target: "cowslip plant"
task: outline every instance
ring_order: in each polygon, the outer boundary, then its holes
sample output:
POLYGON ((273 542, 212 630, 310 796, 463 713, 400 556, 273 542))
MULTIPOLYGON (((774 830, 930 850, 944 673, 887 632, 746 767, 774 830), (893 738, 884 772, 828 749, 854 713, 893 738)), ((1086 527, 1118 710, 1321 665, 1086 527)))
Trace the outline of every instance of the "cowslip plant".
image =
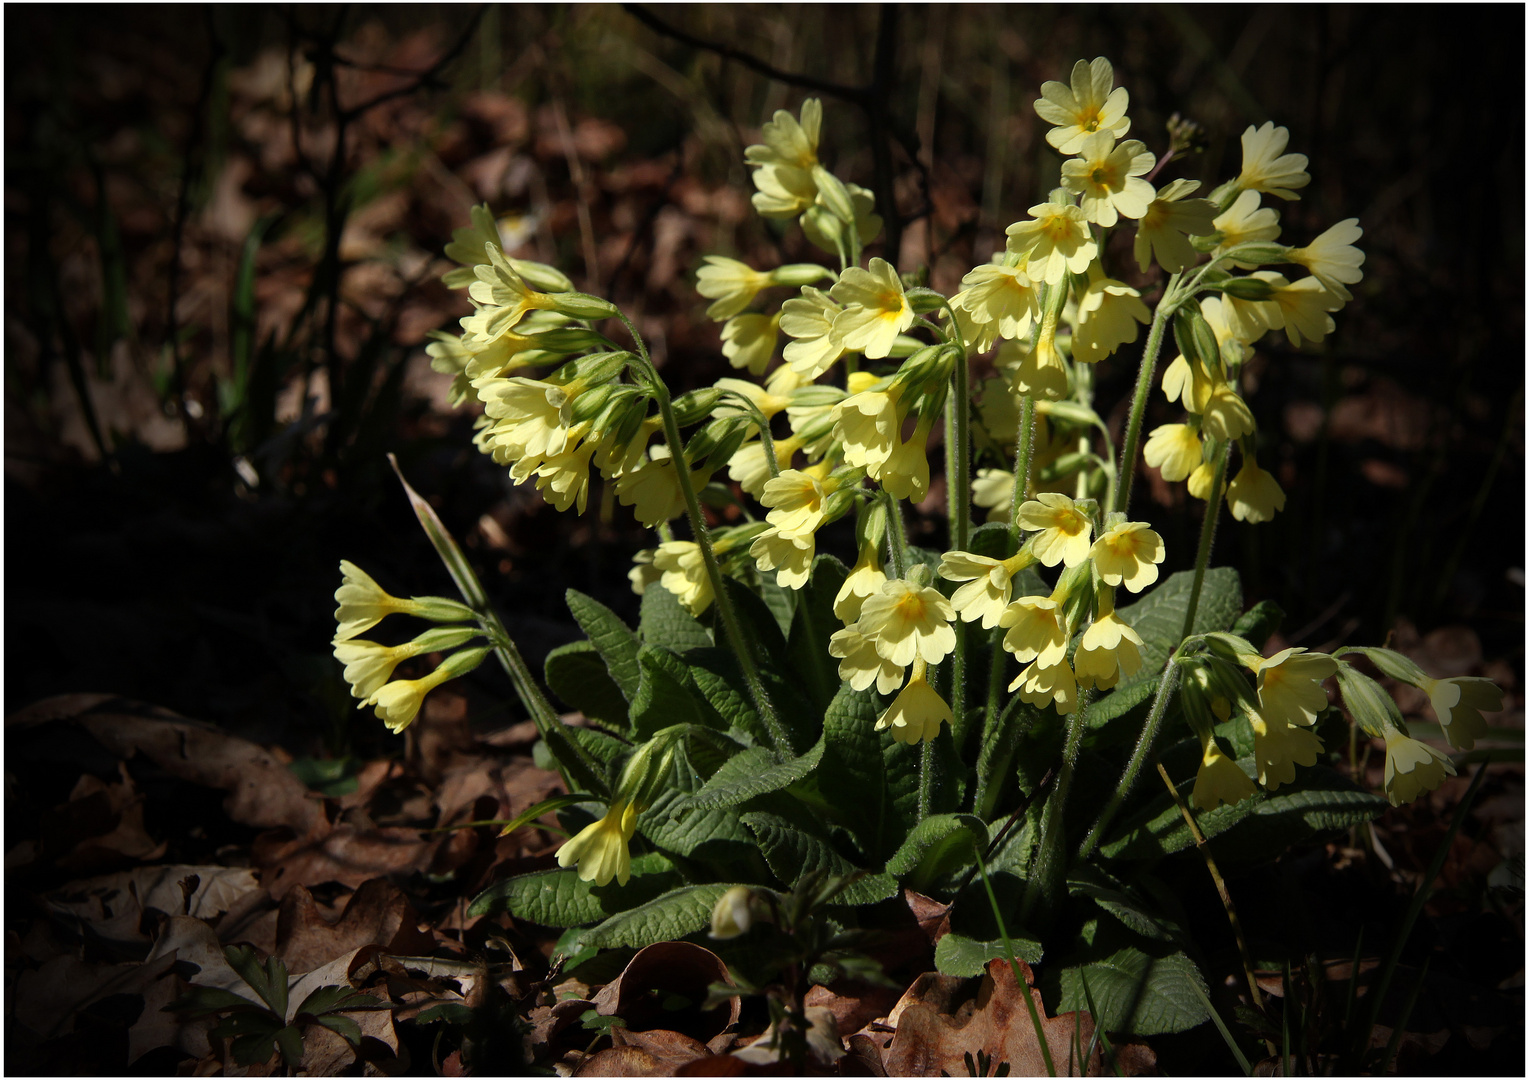
POLYGON ((1357 221, 1343 220, 1300 247, 1282 244, 1279 208, 1310 182, 1304 155, 1285 152, 1289 132, 1270 123, 1243 132, 1241 172, 1199 198, 1199 181, 1158 175, 1193 149, 1194 126, 1174 120, 1161 158, 1130 133, 1129 96, 1101 57, 1044 86, 1035 107, 1060 155, 1062 184, 1006 230, 1006 244, 947 297, 866 252, 881 227, 871 195, 823 166, 821 105, 776 113, 747 155, 762 216, 790 221, 837 266, 801 262, 765 270, 709 255, 697 278, 730 365, 749 374, 673 396, 631 319, 606 300, 576 292, 556 269, 507 257, 487 206, 446 250, 474 311, 428 350, 459 401, 481 408, 474 443, 559 510, 584 513, 595 478, 658 537, 633 563, 642 619, 633 630, 597 601, 570 589, 568 607, 589 638, 548 656, 545 684, 589 723, 566 726, 530 674, 445 527, 411 488, 408 495, 464 597, 395 599, 346 562, 335 650, 357 695, 396 731, 409 725, 425 692, 497 655, 575 797, 557 805, 570 838, 553 869, 500 881, 472 905, 565 929, 565 951, 640 946, 736 921, 738 896, 783 894, 825 874, 848 882, 829 907, 846 925, 905 886, 954 903, 935 961, 946 973, 971 975, 1010 951, 1041 966, 1063 1009, 1096 1005, 1108 1030, 1179 1031, 1208 1018, 1192 940, 1153 866, 1205 837, 1228 863, 1270 858, 1316 832, 1356 825, 1439 784, 1455 767, 1448 756, 1409 737, 1395 702, 1350 657, 1427 692, 1454 749, 1469 749, 1503 696, 1487 680, 1436 680, 1388 649, 1261 651, 1281 616, 1268 601, 1244 612, 1236 570, 1209 566, 1223 501, 1237 522, 1262 523, 1283 509, 1285 493, 1258 461, 1257 422, 1242 393, 1243 373, 1260 338, 1282 330, 1293 347, 1323 340, 1362 274, 1357 221), (1207 504, 1193 571, 1161 578, 1165 542, 1130 502, 1139 459, 1207 504), (1360 789, 1329 765, 1345 719, 1327 697, 1333 679, 1352 722, 1387 745, 1385 799, 1360 789), (943 423, 948 550, 927 551, 908 542, 904 504, 923 504, 932 488, 927 439, 943 423), (1111 362, 1146 332, 1119 448, 1095 401, 1095 365, 1111 362), (355 636, 394 612, 447 624, 397 647, 355 636), (1156 757, 1199 814, 1187 824, 1174 799, 1136 781, 1156 757), (1155 385, 1185 412, 1182 422, 1142 431, 1155 385), (392 680, 398 661, 454 649, 430 676, 392 680), (852 529, 853 566, 818 551, 819 533, 852 529), (1157 362, 1169 335, 1177 351, 1158 381, 1157 362))

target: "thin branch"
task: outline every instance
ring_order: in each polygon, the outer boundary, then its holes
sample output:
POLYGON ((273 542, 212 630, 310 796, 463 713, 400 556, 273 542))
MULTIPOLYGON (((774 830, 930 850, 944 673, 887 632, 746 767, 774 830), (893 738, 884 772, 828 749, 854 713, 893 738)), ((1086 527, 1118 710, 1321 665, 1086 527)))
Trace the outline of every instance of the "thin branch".
POLYGON ((438 76, 443 69, 460 55, 470 41, 487 9, 487 4, 479 6, 456 41, 427 69, 418 73, 413 83, 381 93, 370 99, 341 113, 342 119, 347 122, 356 119, 371 109, 388 101, 411 94, 427 85, 439 87, 438 76))

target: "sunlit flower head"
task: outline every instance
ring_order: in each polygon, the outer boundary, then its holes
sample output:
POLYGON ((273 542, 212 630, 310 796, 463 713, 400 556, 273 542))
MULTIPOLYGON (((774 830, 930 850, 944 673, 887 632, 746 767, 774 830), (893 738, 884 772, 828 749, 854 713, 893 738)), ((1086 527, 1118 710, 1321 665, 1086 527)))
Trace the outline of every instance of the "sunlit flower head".
POLYGON ((1010 601, 1013 576, 1025 560, 1019 557, 1001 560, 961 551, 951 551, 943 554, 939 568, 939 575, 947 580, 966 583, 957 589, 951 598, 952 605, 963 622, 981 621, 983 629, 990 629, 997 625, 1010 601))
POLYGON ((1418 685, 1427 693, 1432 708, 1450 745, 1456 749, 1471 750, 1477 740, 1488 735, 1488 725, 1481 713, 1502 711, 1504 703, 1504 692, 1490 679, 1474 677, 1455 677, 1436 680, 1426 678, 1418 685))
POLYGON ((938 663, 955 648, 956 634, 950 623, 956 614, 949 601, 935 589, 900 579, 887 580, 879 592, 864 601, 857 625, 866 636, 875 636, 879 654, 896 664, 906 666, 918 658, 930 664, 938 663))
POLYGON ((893 392, 867 391, 850 396, 833 406, 831 414, 838 436, 843 442, 845 463, 851 466, 879 470, 898 446, 901 422, 894 386, 893 392))
POLYGON ((595 443, 586 441, 566 448, 562 453, 547 456, 539 462, 535 470, 536 486, 546 501, 562 513, 574 507, 579 515, 586 510, 590 478, 589 473, 590 460, 598 447, 595 443))
POLYGON ((479 379, 473 383, 488 416, 498 422, 492 428, 491 444, 513 460, 529 455, 536 456, 561 453, 565 446, 568 432, 570 397, 563 387, 523 377, 479 379))
POLYGON ((817 195, 816 184, 812 177, 812 168, 818 164, 817 151, 821 131, 822 109, 819 99, 808 99, 802 104, 800 121, 785 110, 778 110, 762 130, 763 144, 750 145, 745 151, 745 160, 755 167, 754 181, 758 190, 752 200, 757 211, 765 217, 792 217, 811 207, 817 195))
POLYGON ((1151 323, 1152 315, 1136 289, 1123 282, 1101 276, 1090 283, 1077 303, 1077 329, 1073 339, 1073 356, 1076 361, 1095 363, 1109 356, 1120 346, 1135 341, 1139 332, 1139 325, 1151 323))
POLYGON ((749 550, 761 572, 776 571, 776 583, 783 588, 798 589, 807 584, 815 551, 814 535, 810 532, 802 536, 784 536, 773 526, 755 538, 749 550))
POLYGON ((1204 462, 1192 471, 1188 478, 1186 489, 1190 496, 1206 502, 1211 496, 1211 488, 1214 481, 1214 467, 1208 462, 1204 462))
POLYGON ((462 327, 472 338, 491 339, 516 325, 532 311, 552 309, 558 303, 553 297, 531 288, 494 243, 488 243, 484 246, 488 261, 473 268, 476 279, 469 287, 468 295, 480 307, 474 314, 461 320, 462 327))
POLYGON ((1069 386, 1067 372, 1055 343, 1055 326, 1051 326, 1048 334, 1046 324, 1053 321, 1047 318, 1033 350, 1020 350, 1012 375, 1012 388, 1016 393, 1029 395, 1040 400, 1060 400, 1067 395, 1069 386))
POLYGON ((860 551, 857 561, 850 571, 835 598, 833 613, 842 622, 849 624, 857 620, 867 598, 879 592, 887 580, 881 564, 877 545, 867 543, 860 551))
POLYGON ((1237 475, 1227 487, 1226 497, 1236 520, 1254 523, 1271 520, 1275 513, 1284 510, 1286 496, 1273 476, 1259 467, 1252 457, 1244 457, 1242 466, 1237 475))
POLYGON ((1296 648, 1282 650, 1270 658, 1252 658, 1250 663, 1257 676, 1257 688, 1260 710, 1270 721, 1281 720, 1293 724, 1307 726, 1314 724, 1318 713, 1328 705, 1328 698, 1322 682, 1337 672, 1337 663, 1329 656, 1296 648))
POLYGON ((1163 373, 1162 386, 1165 396, 1170 402, 1182 400, 1183 405, 1187 411, 1197 414, 1203 413, 1210 395, 1217 383, 1209 377, 1200 363, 1192 363, 1181 354, 1176 356, 1163 373))
POLYGON ((1288 129, 1267 122, 1259 127, 1249 126, 1242 135, 1243 165, 1235 184, 1242 189, 1260 191, 1287 200, 1299 199, 1293 189, 1305 187, 1311 180, 1305 171, 1308 160, 1304 154, 1284 154, 1289 138, 1288 129))
POLYGON ((1206 742, 1190 800, 1196 808, 1202 811, 1212 810, 1223 803, 1234 804, 1255 794, 1256 786, 1251 778, 1231 759, 1222 754, 1214 739, 1206 742))
POLYGON ((1090 519, 1078 509, 1072 499, 1062 494, 1047 492, 1021 504, 1018 515, 1020 528, 1030 532, 1040 532, 1040 536, 1034 539, 1032 549, 1044 566, 1051 567, 1063 562, 1068 567, 1076 566, 1088 557, 1092 527, 1090 519))
POLYGON ((933 741, 939 735, 942 724, 954 722, 950 707, 928 683, 922 671, 916 670, 908 683, 877 720, 875 730, 880 731, 890 729, 895 741, 905 744, 933 741))
POLYGON ((715 321, 727 320, 741 313, 753 300, 758 292, 773 283, 769 272, 760 272, 740 261, 716 255, 705 256, 705 265, 697 271, 697 290, 701 296, 713 300, 706 314, 715 321))
POLYGON ((1124 584, 1131 593, 1138 593, 1158 579, 1157 565, 1165 559, 1165 551, 1161 537, 1144 522, 1123 522, 1112 526, 1100 535, 1088 552, 1102 580, 1112 586, 1124 584))
MULTIPOLYGON (((1260 208, 1259 192, 1248 190, 1242 192, 1227 209, 1212 220, 1213 228, 1223 236, 1214 253, 1219 255, 1245 243, 1273 241, 1280 235, 1279 213, 1271 208, 1260 208)), ((1224 265, 1250 269, 1253 265, 1237 260, 1229 260, 1224 265)))
POLYGON ((1068 643, 1067 627, 1064 612, 1056 601, 1043 597, 1030 596, 1017 598, 1008 605, 1000 617, 999 624, 1007 629, 1002 642, 1003 648, 1014 654, 1021 663, 1037 659, 1042 667, 1064 662, 1068 643))
MULTIPOLYGON (((765 483, 771 479, 764 444, 759 439, 744 444, 729 460, 729 477, 741 485, 745 492, 757 499, 762 495, 765 483)), ((801 446, 801 439, 794 435, 786 438, 773 440, 773 446, 778 466, 783 470, 789 469, 792 456, 801 446)))
POLYGON ((1149 467, 1158 468, 1165 481, 1174 482, 1185 480, 1202 462, 1202 445, 1198 430, 1187 424, 1169 424, 1157 427, 1150 434, 1144 449, 1144 459, 1149 467))
POLYGON ((661 572, 661 585, 676 597, 684 608, 694 617, 699 617, 713 602, 712 586, 699 545, 691 541, 668 541, 660 544, 653 555, 653 566, 661 572))
POLYGON ((1010 692, 1017 692, 1022 701, 1041 709, 1052 704, 1061 715, 1069 715, 1077 709, 1077 684, 1073 671, 1064 659, 1053 665, 1045 666, 1038 660, 1022 671, 1009 686, 1010 692))
POLYGON ((418 606, 415 601, 391 596, 360 568, 347 560, 341 560, 342 583, 333 596, 339 605, 334 614, 338 626, 334 641, 346 641, 370 629, 389 614, 414 612, 418 606))
POLYGON ((755 376, 763 374, 773 356, 778 338, 779 314, 744 313, 734 316, 725 323, 722 331, 723 353, 733 367, 746 369, 755 376))
POLYGON ((873 256, 867 269, 852 267, 846 269, 828 293, 834 300, 844 305, 844 309, 834 319, 833 330, 845 349, 862 352, 868 359, 880 359, 889 355, 896 337, 912 325, 914 314, 895 268, 885 260, 873 256))
POLYGON ((855 691, 864 691, 874 683, 878 693, 885 695, 894 693, 902 684, 905 673, 905 665, 896 664, 882 656, 877 649, 874 637, 868 638, 854 625, 833 633, 828 644, 828 653, 841 661, 838 667, 839 677, 849 683, 855 691))
POLYGON ((962 279, 963 289, 952 296, 950 302, 960 320, 964 343, 971 352, 986 352, 999 339, 1015 340, 1028 335, 1038 304, 1035 285, 1023 268, 994 264, 987 264, 973 268, 962 279))
POLYGON ((783 349, 783 357, 793 370, 809 380, 818 378, 844 353, 844 345, 834 332, 834 321, 843 309, 825 293, 811 286, 802 286, 801 296, 786 301, 782 306, 779 327, 792 340, 783 349))
POLYGON ((608 885, 613 878, 620 885, 626 885, 630 878, 630 856, 628 845, 636 830, 637 809, 635 805, 618 800, 612 802, 606 814, 599 820, 586 827, 562 846, 557 853, 558 864, 564 868, 577 868, 578 877, 597 886, 608 885))
POLYGON ((1224 381, 1216 381, 1202 404, 1202 430, 1211 437, 1224 442, 1231 441, 1253 433, 1256 429, 1256 424, 1252 413, 1244 400, 1232 385, 1224 381))
POLYGON ((1292 283, 1279 285, 1274 289, 1273 300, 1280 309, 1287 338, 1293 347, 1299 347, 1304 341, 1319 342, 1336 327, 1330 312, 1342 307, 1342 300, 1328 289, 1316 276, 1309 276, 1292 283))
POLYGON ((760 502, 771 509, 766 518, 782 536, 790 538, 811 535, 823 524, 825 510, 825 501, 839 485, 832 479, 824 480, 812 471, 789 469, 782 471, 779 476, 766 482, 760 502))
MULTIPOLYGON (((1221 309, 1227 328, 1234 339, 1240 342, 1251 344, 1263 336, 1267 331, 1282 328, 1283 318, 1280 306, 1272 298, 1261 300, 1246 300, 1225 292, 1222 297, 1221 309)), ((1272 289, 1287 283, 1283 276, 1273 271, 1255 271, 1250 277, 1267 282, 1272 289)))
POLYGON ((1446 776, 1456 776, 1456 768, 1446 755, 1430 746, 1403 734, 1395 728, 1387 728, 1385 735, 1387 753, 1384 772, 1384 786, 1388 799, 1394 807, 1409 803, 1425 792, 1437 789, 1446 776))
POLYGON ((1089 228, 1088 219, 1082 207, 1048 202, 1032 206, 1029 210, 1031 220, 1012 223, 1007 229, 1007 250, 1028 260, 1028 274, 1053 285, 1062 281, 1068 272, 1082 274, 1098 255, 1098 247, 1089 228))
POLYGON ((920 420, 912 435, 905 442, 901 440, 881 466, 868 468, 868 474, 896 498, 918 503, 923 501, 927 493, 930 477, 926 442, 933 419, 920 420))
POLYGON ((1286 257, 1291 262, 1305 267, 1335 295, 1345 301, 1352 300, 1352 295, 1346 286, 1358 283, 1363 277, 1361 267, 1365 259, 1364 253, 1353 246, 1363 235, 1356 218, 1349 218, 1332 226, 1305 247, 1289 249, 1286 257))
POLYGON ((1143 640, 1132 627, 1112 611, 1095 619, 1082 638, 1074 658, 1077 682, 1084 687, 1095 686, 1102 690, 1114 687, 1119 680, 1134 675, 1142 666, 1141 650, 1144 646, 1143 640))
POLYGON ((1254 754, 1258 768, 1258 781, 1271 793, 1280 786, 1294 781, 1296 764, 1306 768, 1314 765, 1322 749, 1321 741, 1315 733, 1307 728, 1291 725, 1283 719, 1266 718, 1255 710, 1249 715, 1254 736, 1254 754))
POLYGON ((1128 140, 1117 145, 1115 136, 1109 131, 1100 131, 1086 137, 1077 157, 1064 162, 1061 171, 1063 186, 1079 196, 1081 208, 1089 221, 1106 228, 1114 226, 1121 216, 1134 219, 1141 218, 1156 197, 1152 185, 1142 177, 1151 171, 1157 160, 1139 140, 1128 140))
POLYGON ((1001 469, 983 468, 977 470, 976 478, 972 482, 972 498, 974 505, 988 509, 987 521, 1006 520, 1013 502, 1014 473, 1001 469))
POLYGON ((1187 237, 1210 235, 1214 230, 1215 205, 1208 200, 1187 198, 1200 187, 1198 180, 1176 179, 1157 191, 1156 196, 1139 220, 1133 250, 1140 271, 1145 274, 1154 256, 1160 266, 1169 273, 1176 273, 1195 263, 1200 257, 1187 237))
POLYGON ((429 652, 450 649, 463 644, 479 633, 476 627, 440 627, 428 631, 411 641, 395 646, 385 646, 371 641, 359 640, 336 641, 333 646, 334 657, 345 665, 344 678, 351 687, 352 696, 366 701, 390 680, 398 664, 404 660, 429 652))
POLYGON ((1130 101, 1128 91, 1123 87, 1113 87, 1113 70, 1109 61, 1101 57, 1089 62, 1080 59, 1073 67, 1069 85, 1055 80, 1046 81, 1041 88, 1042 97, 1034 102, 1035 111, 1041 118, 1054 126, 1046 135, 1047 142, 1063 155, 1076 154, 1090 135, 1103 130, 1118 138, 1129 132, 1130 121, 1125 114, 1130 101))

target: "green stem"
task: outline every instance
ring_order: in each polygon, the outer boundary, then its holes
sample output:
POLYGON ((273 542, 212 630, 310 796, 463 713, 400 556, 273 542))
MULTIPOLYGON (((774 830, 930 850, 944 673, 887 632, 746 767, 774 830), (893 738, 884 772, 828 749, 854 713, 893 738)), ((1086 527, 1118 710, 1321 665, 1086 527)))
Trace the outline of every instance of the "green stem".
POLYGON ((1043 906, 1043 917, 1049 918, 1065 894, 1065 869, 1066 863, 1064 809, 1087 725, 1086 717, 1091 690, 1079 689, 1076 709, 1068 719, 1062 761, 1055 785, 1045 805, 1040 832, 1040 846, 1031 880, 1033 887, 1027 888, 1021 910, 1021 920, 1026 920, 1038 900, 1043 906))
POLYGON ((1088 858, 1096 848, 1123 802, 1130 793, 1153 746, 1166 715, 1166 708, 1172 696, 1179 673, 1176 653, 1170 659, 1163 674, 1154 700, 1136 746, 1119 782, 1080 847, 1078 857, 1080 861, 1088 858))
POLYGON ((922 823, 930 814, 932 776, 934 764, 934 742, 926 739, 921 744, 920 771, 917 813, 917 822, 922 823))
MULTIPOLYGON (((970 543, 971 517, 971 487, 970 402, 968 358, 958 330, 955 314, 947 300, 945 305, 950 318, 951 339, 960 351, 954 368, 951 392, 947 401, 946 426, 946 460, 947 498, 950 516, 950 544, 953 550, 966 551, 970 543)), ((964 621, 953 625, 956 636, 951 682, 952 736, 958 755, 969 733, 969 718, 966 708, 966 684, 968 665, 969 635, 964 621)))
POLYGON ((1025 998, 1033 1029, 1049 1076, 1056 1077, 1056 1071, 1049 1045, 1049 1040, 1037 1010, 1027 981, 1021 971, 994 891, 989 878, 982 853, 978 849, 976 856, 983 883, 1005 952, 1005 957, 1009 964, 1017 985, 1025 998))
POLYGON ((683 451, 683 444, 668 388, 652 363, 640 334, 624 313, 618 313, 637 346, 662 419, 666 442, 686 506, 687 516, 713 589, 713 601, 730 646, 738 662, 755 708, 768 730, 777 751, 787 754, 794 752, 789 735, 766 691, 751 649, 728 594, 683 451))
POLYGON ((1193 633, 1193 626, 1208 564, 1220 511, 1230 446, 1230 441, 1222 446, 1217 458, 1211 491, 1202 526, 1193 583, 1180 636, 1181 642, 1193 633))
POLYGON ((905 577, 907 570, 907 544, 906 533, 899 501, 883 488, 882 493, 886 503, 888 524, 887 539, 889 550, 889 563, 893 571, 892 578, 899 579, 905 577))
POLYGON ((1142 424, 1165 329, 1178 301, 1175 291, 1180 276, 1176 274, 1169 278, 1164 294, 1156 309, 1141 363, 1133 396, 1117 480, 1116 500, 1113 509, 1120 512, 1127 512, 1135 473, 1135 462, 1139 450, 1142 424))
POLYGON ((1035 402, 1033 396, 1026 394, 1020 397, 1020 414, 1015 459, 1013 492, 1010 512, 1011 532, 1017 543, 1020 535, 1019 509, 1028 494, 1030 473, 1032 464, 1035 420, 1035 402))

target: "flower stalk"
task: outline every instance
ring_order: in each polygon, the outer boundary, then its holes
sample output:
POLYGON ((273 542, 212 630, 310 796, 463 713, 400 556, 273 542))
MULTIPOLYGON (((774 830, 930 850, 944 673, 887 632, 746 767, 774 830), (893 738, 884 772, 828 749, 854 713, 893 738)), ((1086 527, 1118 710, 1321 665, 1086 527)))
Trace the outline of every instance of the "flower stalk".
POLYGON ((1142 426, 1155 371, 1155 367, 1166 327, 1179 302, 1177 291, 1179 275, 1175 274, 1169 277, 1163 296, 1154 314, 1133 394, 1117 479, 1116 497, 1113 509, 1119 512, 1127 512, 1135 474, 1135 464, 1140 448, 1142 426))

